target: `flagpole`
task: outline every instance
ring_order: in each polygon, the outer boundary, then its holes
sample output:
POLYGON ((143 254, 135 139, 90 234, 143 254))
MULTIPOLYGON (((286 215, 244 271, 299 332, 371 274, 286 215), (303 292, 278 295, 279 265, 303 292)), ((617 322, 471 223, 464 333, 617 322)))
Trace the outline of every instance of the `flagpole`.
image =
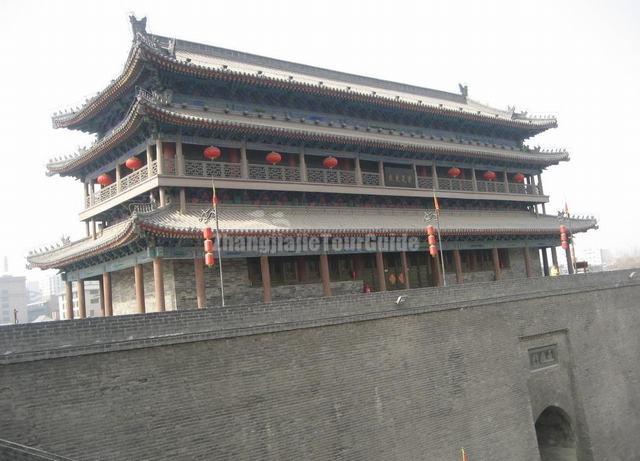
POLYGON ((445 287, 447 286, 444 260, 442 246, 442 242, 440 228, 440 221, 439 219, 440 209, 434 189, 433 193, 434 203, 436 215, 436 221, 438 236, 439 248, 439 252, 441 265, 443 285, 445 287))
POLYGON ((567 226, 569 230, 571 240, 570 249, 571 256, 572 262, 572 268, 575 275, 576 272, 576 267, 575 244, 575 240, 573 234, 570 215, 567 202, 565 196, 564 213, 566 217, 567 226))
POLYGON ((221 298, 221 306, 225 307, 224 287, 223 280, 222 261, 220 241, 220 236, 219 221, 217 209, 217 199, 215 186, 214 181, 212 175, 212 189, 213 193, 212 198, 212 202, 215 216, 216 238, 216 245, 218 257, 219 271, 220 282, 221 298))

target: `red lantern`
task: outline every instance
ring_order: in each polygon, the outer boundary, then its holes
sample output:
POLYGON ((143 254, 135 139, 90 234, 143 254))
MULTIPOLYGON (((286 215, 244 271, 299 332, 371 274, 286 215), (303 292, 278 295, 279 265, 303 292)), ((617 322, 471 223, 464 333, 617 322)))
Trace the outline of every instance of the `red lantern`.
POLYGON ((436 245, 430 245, 429 248, 429 252, 431 256, 435 258, 436 257, 438 253, 438 249, 436 245))
POLYGON ((204 241, 204 251, 207 253, 213 253, 214 249, 214 244, 212 240, 211 239, 207 239, 205 240, 204 241))
POLYGON ((495 180, 497 176, 495 172, 491 171, 487 171, 483 174, 483 178, 488 181, 493 181, 495 180))
POLYGON ((281 154, 277 152, 273 151, 269 153, 268 153, 265 158, 267 162, 271 164, 271 165, 275 165, 281 162, 282 158, 281 154))
POLYGON ((215 257, 213 253, 206 253, 205 256, 205 264, 209 267, 213 267, 215 264, 215 257))
POLYGON ((102 186, 107 186, 113 183, 113 180, 109 174, 104 173, 104 174, 99 175, 97 178, 97 183, 101 185, 102 186))
POLYGON ((434 235, 435 233, 435 227, 432 225, 428 225, 426 229, 428 235, 434 235))
POLYGON ((525 179, 525 175, 521 173, 516 173, 513 177, 516 183, 524 183, 525 179))
POLYGON ((203 237, 206 239, 211 239, 213 236, 213 232, 211 228, 209 227, 205 227, 203 230, 203 237))
POLYGON ((142 167, 142 162, 139 158, 135 157, 131 157, 125 161, 125 165, 128 169, 132 170, 136 170, 142 167))
POLYGON ((428 241, 429 245, 435 245, 436 243, 436 236, 431 234, 432 235, 428 235, 428 241))
POLYGON ((560 238, 561 236, 561 241, 567 241, 567 234, 565 233, 561 233, 560 238))
POLYGON ((163 143, 163 153, 165 158, 170 158, 175 156, 176 155, 176 151, 175 144, 173 143, 163 143))
POLYGON ((460 169, 456 167, 453 167, 448 170, 448 176, 452 178, 456 178, 461 175, 461 171, 460 169))
POLYGON ((219 158, 222 154, 221 150, 217 147, 213 146, 208 146, 210 147, 205 148, 203 153, 206 158, 210 160, 214 160, 219 158))
POLYGON ((569 243, 566 241, 562 241, 561 243, 561 247, 565 250, 567 250, 569 247, 569 243))
POLYGON ((568 229, 567 226, 563 225, 561 225, 560 228, 560 233, 562 234, 566 234, 568 233, 568 229))
POLYGON ((331 156, 327 156, 323 161, 323 166, 326 168, 331 169, 335 168, 338 164, 338 160, 335 157, 331 156))

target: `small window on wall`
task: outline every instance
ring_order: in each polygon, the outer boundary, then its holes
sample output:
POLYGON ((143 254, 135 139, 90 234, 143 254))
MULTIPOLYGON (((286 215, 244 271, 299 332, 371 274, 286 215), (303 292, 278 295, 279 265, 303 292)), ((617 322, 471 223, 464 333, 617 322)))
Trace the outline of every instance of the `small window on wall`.
POLYGON ((498 250, 499 255, 500 267, 504 269, 505 268, 510 268, 510 263, 509 250, 504 248, 498 250))
POLYGON ((262 276, 261 271, 260 262, 259 258, 248 258, 247 261, 248 272, 250 284, 253 287, 262 287, 262 276))
POLYGON ((328 257, 330 277, 331 281, 346 281, 352 279, 353 266, 352 265, 352 255, 329 255, 328 257))
POLYGON ((493 270, 492 250, 484 249, 482 250, 477 250, 477 257, 480 271, 493 270))
POLYGON ((307 274, 307 282, 317 282, 321 280, 319 261, 319 258, 315 256, 307 256, 305 262, 306 260, 307 274))

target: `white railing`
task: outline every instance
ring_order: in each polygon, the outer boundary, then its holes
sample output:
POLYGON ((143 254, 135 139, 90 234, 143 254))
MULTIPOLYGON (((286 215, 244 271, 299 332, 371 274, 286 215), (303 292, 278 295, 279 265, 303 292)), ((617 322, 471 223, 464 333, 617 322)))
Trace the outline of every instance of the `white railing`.
POLYGON ((356 184, 355 172, 351 171, 328 169, 323 169, 307 168, 307 177, 309 182, 318 183, 343 184, 356 184))
POLYGON ((363 172, 361 173, 362 179, 362 184, 365 185, 371 185, 376 186, 380 185, 380 177, 379 173, 367 172, 363 172))
POLYGON ((121 191, 127 190, 148 179, 149 175, 148 173, 148 169, 146 165, 142 167, 121 179, 121 191))
POLYGON ((291 181, 300 181, 301 179, 300 169, 298 167, 294 167, 274 165, 258 165, 250 164, 248 167, 249 178, 259 180, 291 181))
MULTIPOLYGON (((479 192, 484 193, 507 193, 529 195, 541 195, 539 187, 533 184, 515 183, 506 184, 502 181, 475 181, 468 179, 438 177, 438 190, 479 192)), ((150 165, 146 165, 121 179, 120 187, 115 183, 101 189, 95 192, 92 201, 90 196, 85 198, 85 207, 88 208, 106 201, 125 191, 133 188, 149 178, 158 174, 158 167, 157 160, 153 160, 150 165)), ((184 160, 184 174, 191 177, 242 178, 242 164, 200 160, 184 160)), ((248 178, 255 180, 279 181, 288 182, 300 182, 302 178, 300 168, 277 165, 263 165, 249 164, 248 169, 248 178)), ((353 185, 358 184, 355 171, 320 168, 307 168, 307 182, 315 183, 353 185)), ((363 172, 361 174, 362 186, 380 186, 380 174, 376 172, 363 172)), ((426 176, 417 176, 416 186, 420 189, 434 190, 434 178, 426 176)), ((164 175, 177 175, 175 159, 164 159, 164 175)))
POLYGON ((418 176, 417 178, 417 182, 418 188, 425 189, 433 189, 433 179, 430 177, 422 176, 418 176))
POLYGON ((477 190, 480 192, 505 193, 505 186, 504 182, 500 181, 477 181, 477 190))
POLYGON ((241 165, 237 163, 229 163, 213 161, 189 160, 184 161, 185 170, 184 172, 186 176, 207 177, 230 178, 241 178, 241 165))
POLYGON ((451 178, 442 178, 438 177, 438 185, 440 190, 450 190, 469 191, 473 191, 474 189, 472 180, 451 178))
POLYGON ((113 197, 115 197, 118 193, 117 189, 117 185, 118 184, 114 183, 110 185, 102 188, 94 193, 94 199, 93 204, 95 205, 103 202, 113 197))
POLYGON ((532 184, 514 183, 509 183, 509 192, 512 193, 532 195, 540 195, 538 186, 532 184))

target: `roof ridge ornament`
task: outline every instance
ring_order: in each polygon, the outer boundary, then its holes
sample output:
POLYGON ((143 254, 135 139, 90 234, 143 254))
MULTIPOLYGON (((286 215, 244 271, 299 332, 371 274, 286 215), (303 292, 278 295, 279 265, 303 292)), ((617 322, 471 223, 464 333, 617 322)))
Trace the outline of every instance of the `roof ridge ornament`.
POLYGON ((468 85, 464 85, 460 83, 458 83, 459 89, 460 89, 460 93, 465 99, 468 98, 468 85))
POLYGON ((129 18, 131 24, 134 40, 138 33, 145 35, 147 34, 146 29, 147 17, 142 17, 139 21, 132 13, 129 18))

